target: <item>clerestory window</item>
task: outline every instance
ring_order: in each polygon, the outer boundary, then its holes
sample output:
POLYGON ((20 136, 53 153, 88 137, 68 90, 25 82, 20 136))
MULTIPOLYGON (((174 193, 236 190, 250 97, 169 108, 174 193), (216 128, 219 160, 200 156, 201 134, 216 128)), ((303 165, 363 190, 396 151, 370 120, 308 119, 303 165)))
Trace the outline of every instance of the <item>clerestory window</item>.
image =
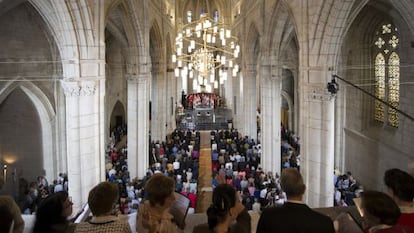
MULTIPOLYGON (((400 58, 398 52, 399 40, 396 27, 389 23, 381 25, 376 34, 374 43, 375 49, 375 96, 380 99, 388 103, 392 106, 397 109, 399 108, 399 98, 400 94, 399 90, 400 66, 400 58)), ((394 109, 382 103, 381 101, 375 100, 375 120, 386 123, 394 127, 399 127, 399 119, 398 112, 394 109)))

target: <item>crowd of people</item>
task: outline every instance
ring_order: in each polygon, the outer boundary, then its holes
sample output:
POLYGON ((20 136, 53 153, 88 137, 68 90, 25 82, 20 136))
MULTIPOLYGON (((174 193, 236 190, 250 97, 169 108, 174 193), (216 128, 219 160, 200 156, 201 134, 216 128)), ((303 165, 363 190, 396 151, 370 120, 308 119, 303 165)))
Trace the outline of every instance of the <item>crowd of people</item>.
POLYGON ((58 178, 54 179, 52 183, 49 183, 47 179, 42 175, 38 176, 35 181, 29 182, 23 178, 19 178, 18 187, 18 192, 15 198, 20 210, 24 214, 31 214, 35 212, 40 202, 42 202, 45 198, 51 194, 62 191, 68 191, 68 179, 66 173, 59 173, 58 178))
MULTIPOLYGON (((384 183, 387 188, 386 193, 369 190, 365 191, 349 171, 343 175, 336 170, 334 183, 335 191, 334 206, 346 206, 353 205, 353 198, 360 197, 363 221, 361 226, 347 218, 340 216, 334 221, 329 217, 315 211, 302 202, 306 189, 300 170, 298 160, 300 147, 299 138, 285 130, 284 142, 282 146, 282 154, 287 154, 289 161, 296 160, 296 165, 289 162, 289 166, 283 166, 281 176, 262 170, 260 166, 261 150, 261 143, 246 136, 242 136, 235 130, 210 131, 213 189, 211 204, 206 213, 208 222, 194 227, 193 232, 251 232, 252 225, 248 211, 252 210, 261 213, 257 226, 256 232, 345 232, 360 233, 414 232, 414 178, 406 172, 396 168, 387 170, 384 175, 384 183), (297 219, 301 219, 301 224, 297 224, 297 219)), ((197 202, 197 185, 200 149, 200 133, 195 131, 176 130, 162 142, 150 142, 150 164, 145 177, 130 179, 127 163, 128 153, 126 145, 119 147, 115 146, 127 132, 120 129, 121 138, 113 139, 108 146, 106 159, 107 181, 100 183, 89 192, 88 203, 92 216, 81 223, 75 224, 72 211, 72 201, 68 194, 68 176, 62 172, 50 185, 44 176, 39 176, 36 182, 29 183, 24 180, 20 180, 20 199, 15 202, 12 198, 0 196, 0 232, 12 228, 15 233, 22 233, 24 224, 20 213, 30 214, 36 212, 36 219, 33 232, 126 232, 165 232, 170 233, 181 232, 185 226, 175 221, 169 210, 176 197, 174 193, 178 192, 189 198, 191 207, 195 209, 197 202), (117 214, 128 214, 137 212, 136 229, 131 229, 127 222, 121 219, 117 214)))
POLYGON ((354 201, 352 200, 355 198, 360 197, 360 195, 363 191, 363 187, 354 177, 350 171, 346 172, 345 174, 341 174, 338 169, 335 169, 334 174, 334 206, 341 206, 343 207, 355 205, 354 201))
MULTIPOLYGON (((262 208, 282 204, 286 201, 286 196, 281 189, 280 185, 279 174, 268 171, 263 171, 260 165, 261 151, 261 143, 252 139, 247 136, 240 136, 237 130, 231 130, 211 131, 212 165, 213 187, 218 184, 218 179, 224 177, 226 183, 232 185, 237 191, 241 193, 242 202, 248 210, 254 210, 260 212, 262 208)), ((296 148, 299 149, 299 144, 296 140, 295 149, 290 149, 292 158, 298 159, 296 148)), ((288 143, 287 137, 282 145, 282 154, 288 152, 283 150, 284 146, 290 148, 294 147, 288 143)), ((299 162, 294 165, 285 167, 282 169, 293 167, 299 170, 299 162)))
POLYGON ((150 142, 149 158, 150 164, 144 177, 131 179, 128 171, 127 160, 127 146, 117 148, 115 143, 111 141, 108 145, 106 158, 107 162, 106 168, 107 172, 107 181, 118 184, 120 192, 120 200, 119 204, 121 209, 121 213, 126 214, 132 213, 137 211, 139 205, 146 196, 144 187, 148 179, 154 175, 160 173, 173 178, 175 182, 175 191, 187 196, 190 200, 192 210, 196 207, 197 191, 198 169, 199 166, 198 161, 200 146, 200 134, 198 131, 182 130, 173 130, 171 135, 168 136, 166 141, 161 142, 157 141, 150 142))

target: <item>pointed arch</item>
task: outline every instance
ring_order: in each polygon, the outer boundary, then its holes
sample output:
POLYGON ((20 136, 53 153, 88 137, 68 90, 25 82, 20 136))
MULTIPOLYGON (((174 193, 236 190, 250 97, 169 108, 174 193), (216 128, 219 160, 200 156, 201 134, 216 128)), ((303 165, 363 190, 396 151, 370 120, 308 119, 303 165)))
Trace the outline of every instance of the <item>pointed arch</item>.
POLYGON ((163 49, 164 42, 163 41, 162 34, 158 25, 159 25, 157 21, 155 20, 154 20, 150 29, 150 34, 149 32, 150 40, 150 54, 152 63, 152 67, 155 68, 159 66, 159 65, 163 63, 164 56, 163 49))
POLYGON ((266 31, 270 34, 266 38, 270 39, 264 43, 268 44, 270 49, 270 50, 266 52, 270 54, 268 55, 274 57, 279 57, 282 50, 283 50, 282 46, 286 46, 290 43, 285 43, 293 38, 296 40, 297 35, 296 31, 297 26, 292 13, 288 5, 283 1, 278 1, 272 13, 270 22, 268 27, 266 31))
POLYGON ((110 130, 112 130, 112 128, 118 125, 119 121, 123 122, 122 123, 122 124, 126 122, 126 114, 125 107, 120 100, 117 100, 115 104, 113 105, 110 118, 110 130), (118 118, 121 117, 120 119, 118 118))
POLYGON ((373 49, 376 53, 375 60, 375 91, 376 97, 389 103, 392 107, 386 106, 378 100, 375 101, 375 112, 374 116, 376 121, 385 122, 394 127, 398 128, 399 122, 398 112, 391 107, 398 109, 400 96, 399 88, 400 82, 399 83, 400 73, 400 58, 398 54, 399 43, 398 28, 388 20, 384 21, 375 28, 375 35, 372 44, 373 49))
POLYGON ((257 64, 259 55, 260 53, 260 35, 256 25, 253 21, 248 30, 245 46, 245 52, 247 55, 248 60, 249 58, 248 64, 257 64))
POLYGON ((57 175, 58 164, 57 163, 58 160, 56 151, 55 132, 55 111, 52 105, 46 95, 42 91, 42 90, 31 82, 27 80, 21 80, 21 82, 12 81, 5 84, 5 86, 0 89, 0 104, 15 90, 19 88, 25 93, 32 102, 36 109, 41 123, 42 137, 43 161, 43 169, 45 169, 47 178, 51 180, 55 178, 57 175))

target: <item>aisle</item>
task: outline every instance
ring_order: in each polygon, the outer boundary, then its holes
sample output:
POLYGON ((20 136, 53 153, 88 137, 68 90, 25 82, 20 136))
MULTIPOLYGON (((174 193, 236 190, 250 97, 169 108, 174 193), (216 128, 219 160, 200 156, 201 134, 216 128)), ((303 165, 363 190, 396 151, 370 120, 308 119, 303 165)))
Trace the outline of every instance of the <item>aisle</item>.
POLYGON ((212 183, 211 170, 211 156, 210 135, 210 131, 200 131, 200 146, 199 167, 198 190, 196 213, 205 213, 211 202, 212 194, 212 188, 211 181, 212 183))

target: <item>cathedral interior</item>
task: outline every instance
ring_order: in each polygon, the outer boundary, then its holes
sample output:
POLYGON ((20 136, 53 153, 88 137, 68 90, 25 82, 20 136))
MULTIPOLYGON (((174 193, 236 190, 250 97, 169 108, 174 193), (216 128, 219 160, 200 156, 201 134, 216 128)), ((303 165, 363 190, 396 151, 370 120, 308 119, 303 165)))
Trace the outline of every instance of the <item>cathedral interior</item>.
POLYGON ((307 186, 306 203, 313 207, 330 206, 333 200, 333 173, 335 168, 353 173, 366 188, 384 190, 382 177, 385 170, 394 167, 409 171, 413 167, 414 135, 414 87, 411 79, 414 72, 414 2, 409 0, 190 0, 0 0, 0 11, 0 159, 6 191, 13 192, 20 177, 30 180, 43 174, 51 181, 61 172, 68 173, 69 191, 77 208, 87 200, 88 191, 100 181, 105 180, 105 149, 110 139, 112 128, 120 123, 127 125, 128 169, 132 178, 144 176, 149 165, 149 140, 162 141, 182 123, 189 127, 196 127, 185 120, 177 120, 180 108, 189 103, 182 99, 198 93, 211 93, 209 101, 191 99, 191 108, 225 106, 226 112, 212 116, 210 110, 196 112, 195 117, 203 115, 215 122, 223 119, 224 127, 229 123, 242 134, 260 141, 262 148, 261 167, 266 171, 281 172, 281 123, 301 138, 301 170, 307 186), (191 41, 183 43, 181 39, 189 36, 184 29, 207 17, 212 25, 202 24, 201 46, 198 55, 191 46, 191 41), (232 35, 207 34, 209 28, 222 23, 232 35), (225 39, 233 50, 227 58, 224 47, 225 39), (212 36, 222 44, 208 45, 207 40, 212 36), (198 73, 198 78, 189 76, 193 71, 198 73))

